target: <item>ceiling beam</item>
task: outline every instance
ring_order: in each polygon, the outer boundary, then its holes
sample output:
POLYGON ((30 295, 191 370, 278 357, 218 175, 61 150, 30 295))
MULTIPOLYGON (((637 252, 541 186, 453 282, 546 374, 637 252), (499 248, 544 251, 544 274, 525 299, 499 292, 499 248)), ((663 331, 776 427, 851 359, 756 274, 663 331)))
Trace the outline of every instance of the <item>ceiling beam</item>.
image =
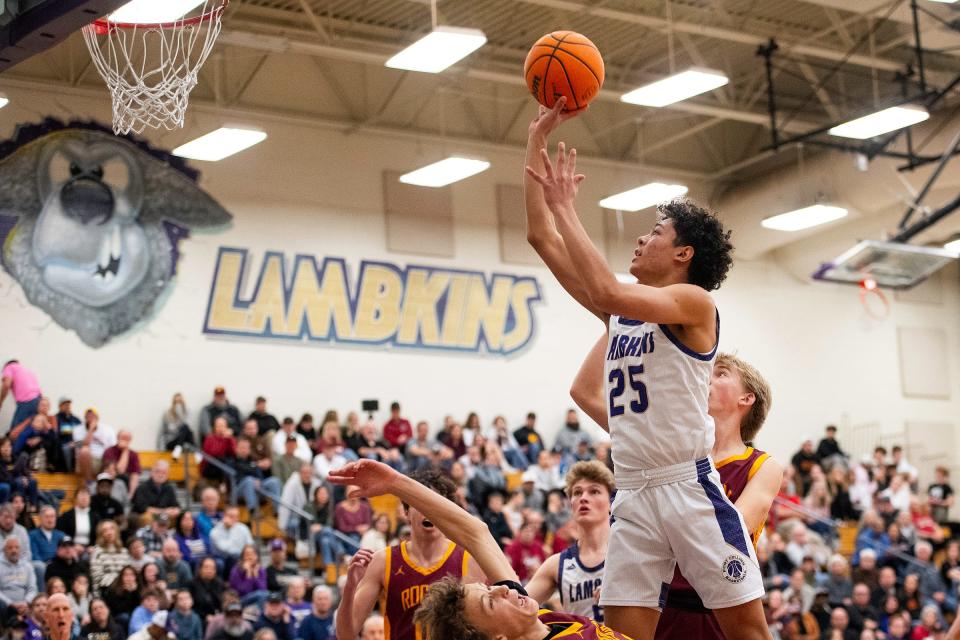
MULTIPOLYGON (((355 121, 333 118, 324 115, 298 111, 246 106, 224 107, 211 100, 191 99, 188 113, 201 114, 238 121, 266 122, 322 130, 331 130, 343 133, 353 132, 380 138, 385 137, 406 140, 417 143, 429 142, 444 145, 455 143, 470 150, 524 154, 525 146, 521 144, 498 143, 462 135, 445 135, 432 131, 420 130, 412 127, 366 126, 361 130, 357 130, 355 121)), ((102 88, 75 88, 64 82, 44 81, 17 76, 8 72, 0 80, 0 87, 9 92, 19 91, 55 97, 69 96, 99 101, 108 114, 108 92, 102 88)), ((684 168, 638 162, 626 162, 585 154, 578 154, 578 161, 588 166, 633 172, 644 172, 665 178, 685 178, 691 180, 706 180, 707 174, 703 172, 684 168)))
MULTIPOLYGON (((643 26, 655 30, 666 32, 672 30, 676 32, 702 36, 741 44, 752 47, 761 46, 769 41, 769 34, 761 36, 742 31, 707 25, 667 19, 638 13, 600 7, 593 8, 589 5, 569 0, 516 0, 525 3, 595 16, 643 26)), ((785 38, 777 38, 781 50, 833 61, 844 61, 861 66, 894 72, 903 70, 903 64, 896 60, 860 54, 848 55, 847 51, 807 44, 785 38)))
MULTIPOLYGON (((321 44, 287 37, 266 35, 247 31, 225 30, 220 37, 220 43, 255 50, 268 51, 279 54, 291 52, 316 57, 357 62, 382 67, 391 54, 321 44)), ((746 110, 733 106, 727 107, 691 101, 682 101, 664 108, 709 117, 717 117, 754 124, 765 127, 769 126, 769 117, 766 113, 746 110)), ((459 73, 468 78, 524 87, 525 83, 521 75, 478 69, 459 65, 454 67, 453 73, 459 73)), ((786 127, 787 131, 801 133, 817 127, 817 123, 793 120, 786 127)), ((620 96, 624 91, 607 88, 600 91, 597 99, 620 104, 620 96)))

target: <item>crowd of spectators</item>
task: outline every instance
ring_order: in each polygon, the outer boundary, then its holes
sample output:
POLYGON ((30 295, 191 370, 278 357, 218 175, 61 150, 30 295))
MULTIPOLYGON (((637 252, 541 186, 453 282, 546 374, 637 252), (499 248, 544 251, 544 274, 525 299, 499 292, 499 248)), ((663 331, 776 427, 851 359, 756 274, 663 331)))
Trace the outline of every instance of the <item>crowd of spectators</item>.
MULTIPOLYGON (((162 416, 155 446, 178 457, 202 450, 196 506, 190 511, 169 477, 169 464, 162 459, 144 469, 129 430, 112 428, 93 407, 74 417, 70 398, 61 398, 54 415, 46 398, 36 397, 34 414, 18 415, 0 444, 0 623, 10 640, 42 640, 45 605, 51 594, 66 593, 76 616, 72 637, 84 640, 162 640, 168 633, 185 640, 331 640, 338 586, 350 555, 358 548, 382 549, 409 535, 403 512, 377 514, 369 503, 325 482, 328 472, 352 460, 372 457, 406 473, 430 466, 443 470, 456 484, 459 504, 485 521, 523 581, 546 559, 576 539, 568 503, 562 490, 565 471, 578 460, 597 459, 611 465, 609 441, 592 438, 571 409, 549 445, 540 434, 533 412, 514 430, 501 415, 484 424, 475 412, 460 423, 449 415, 435 432, 426 421, 410 422, 396 402, 382 426, 355 413, 277 419, 260 396, 246 418, 218 386, 211 401, 193 416, 178 393, 162 416), (73 471, 83 479, 68 509, 60 509, 58 495, 40 491, 32 474, 42 471, 73 471), (258 545, 247 522, 272 510, 282 535, 258 545), (316 573, 299 561, 319 556, 316 573)), ((924 489, 901 447, 877 448, 870 460, 851 460, 830 426, 818 446, 806 439, 788 467, 757 552, 768 591, 764 606, 775 639, 934 639, 956 614, 960 584, 960 541, 948 517, 954 499, 947 468, 937 468, 935 481, 924 489), (846 556, 842 531, 858 531, 846 556)), ((383 620, 373 615, 364 627, 364 639, 382 638, 383 620)))
POLYGON ((872 455, 856 461, 846 454, 838 442, 836 426, 828 426, 818 445, 806 438, 786 469, 779 494, 771 511, 768 529, 757 548, 767 591, 766 611, 771 630, 781 639, 867 640, 876 639, 892 640, 937 638, 956 616, 960 589, 960 538, 957 525, 948 519, 954 496, 947 467, 936 467, 934 481, 926 487, 919 486, 919 470, 909 462, 902 446, 876 447, 872 455), (842 540, 840 532, 855 532, 855 539, 842 540), (839 552, 851 546, 849 557, 839 552))

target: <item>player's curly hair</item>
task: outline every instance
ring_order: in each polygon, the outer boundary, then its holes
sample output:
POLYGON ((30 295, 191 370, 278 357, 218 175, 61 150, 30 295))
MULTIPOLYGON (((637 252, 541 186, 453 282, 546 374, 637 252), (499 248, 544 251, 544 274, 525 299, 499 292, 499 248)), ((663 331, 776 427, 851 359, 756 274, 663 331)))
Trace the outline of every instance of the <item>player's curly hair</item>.
POLYGON ((428 640, 488 640, 486 635, 466 620, 465 615, 466 589, 457 577, 448 576, 431 585, 427 590, 414 616, 414 622, 424 630, 424 637, 428 640))
MULTIPOLYGON (((425 467, 409 474, 409 477, 423 485, 449 501, 456 502, 456 486, 451 479, 435 468, 431 467, 425 467)), ((409 509, 409 505, 402 503, 405 510, 409 509)))
POLYGON ((690 263, 688 274, 689 282, 708 291, 716 290, 725 279, 732 263, 733 246, 730 240, 731 231, 724 229, 719 219, 710 211, 685 198, 679 198, 658 205, 658 212, 663 216, 672 220, 677 237, 675 246, 690 245, 694 250, 694 255, 690 263))

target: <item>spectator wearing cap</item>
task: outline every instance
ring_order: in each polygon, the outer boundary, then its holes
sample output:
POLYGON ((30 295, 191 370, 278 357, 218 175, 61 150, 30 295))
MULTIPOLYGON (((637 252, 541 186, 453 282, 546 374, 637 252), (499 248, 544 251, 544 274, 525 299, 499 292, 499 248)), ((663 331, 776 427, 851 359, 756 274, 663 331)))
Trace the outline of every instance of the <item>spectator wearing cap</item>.
MULTIPOLYGON (((228 461, 236 456, 236 440, 224 416, 218 416, 213 422, 213 432, 204 439, 202 447, 205 455, 215 460, 228 461)), ((222 483, 226 481, 226 474, 219 466, 212 464, 205 458, 200 465, 200 472, 203 477, 212 483, 222 483)))
POLYGON ((407 443, 413 436, 413 431, 410 421, 401 416, 401 408, 399 402, 393 401, 390 407, 390 419, 384 424, 383 431, 383 438, 391 447, 396 448, 403 452, 407 443))
POLYGON ((56 556, 47 564, 44 577, 44 584, 53 577, 57 577, 63 580, 69 586, 78 575, 89 573, 89 567, 86 563, 79 560, 77 546, 72 538, 65 535, 59 542, 57 547, 56 556))
POLYGON ((113 477, 108 473, 100 473, 96 478, 95 494, 91 496, 90 507, 92 515, 99 523, 105 520, 114 520, 122 527, 127 523, 122 504, 112 497, 113 477))
POLYGON ((283 539, 279 538, 275 538, 269 543, 270 557, 270 563, 266 570, 267 582, 267 590, 273 592, 283 592, 292 578, 299 574, 295 569, 286 566, 286 545, 283 539))
POLYGON ((37 412, 41 395, 40 385, 34 373, 22 365, 19 361, 14 359, 7 361, 0 372, 0 407, 8 395, 12 394, 16 405, 11 424, 11 428, 21 423, 37 412))
POLYGON ((135 537, 143 541, 145 547, 146 553, 157 558, 161 558, 163 546, 167 540, 172 540, 176 545, 170 526, 170 518, 164 511, 154 516, 150 523, 142 527, 136 531, 135 537))
POLYGON ((213 622, 211 622, 207 640, 253 640, 253 628, 243 617, 243 606, 238 602, 232 602, 225 605, 224 612, 224 617, 221 626, 215 629, 213 622), (209 633, 210 629, 214 632, 209 633))
POLYGON ((20 617, 24 616, 29 608, 29 604, 38 593, 36 573, 29 560, 23 557, 19 540, 13 537, 8 537, 3 544, 3 554, 0 560, 0 609, 12 608, 20 617))
POLYGON ((92 545, 96 528, 99 521, 96 515, 92 510, 90 493, 86 486, 80 486, 75 493, 73 507, 59 516, 57 522, 57 529, 63 531, 65 535, 73 539, 75 544, 85 547, 92 545))
POLYGON ((841 448, 836 438, 837 431, 837 427, 831 424, 826 426, 825 430, 825 434, 818 444, 816 451, 816 455, 820 464, 825 471, 829 471, 837 465, 846 466, 846 461, 849 457, 841 448))
MULTIPOLYGON (((296 454, 298 443, 295 435, 285 436, 284 445, 284 452, 278 456, 274 456, 272 464, 272 475, 280 480, 280 482, 285 484, 287 480, 298 472, 304 461, 296 454)), ((284 434, 281 430, 280 435, 284 434)))
POLYGON ((819 459, 814 448, 813 440, 809 437, 804 437, 800 450, 796 452, 790 461, 795 471, 796 477, 798 484, 798 493, 802 496, 806 496, 810 488, 812 481, 811 475, 814 467, 818 465, 819 459))
POLYGON ((103 454, 108 448, 116 444, 117 434, 113 427, 101 422, 97 408, 91 407, 84 412, 84 422, 74 427, 73 434, 75 449, 76 472, 86 480, 92 481, 101 470, 103 454))
POLYGON ((172 637, 166 629, 169 613, 164 610, 159 610, 152 614, 148 622, 143 625, 140 629, 129 636, 127 640, 163 640, 172 637))
POLYGON ((81 419, 72 413, 72 400, 66 396, 61 396, 58 401, 58 413, 55 415, 59 439, 65 461, 68 466, 68 470, 73 470, 73 432, 77 425, 81 424, 81 419))
POLYGON ((169 463, 165 460, 157 460, 151 469, 149 478, 140 484, 131 502, 131 517, 135 516, 138 522, 146 514, 155 517, 163 512, 170 519, 176 518, 182 509, 177 498, 173 484, 169 480, 169 463))
POLYGON ((270 433, 276 433, 282 428, 276 417, 267 411, 267 402, 266 398, 262 396, 258 396, 255 401, 255 405, 254 409, 249 415, 247 419, 256 421, 257 427, 257 436, 262 437, 270 433))
POLYGON ((129 499, 133 498, 139 485, 141 471, 141 467, 138 453, 131 449, 132 433, 128 430, 122 429, 118 432, 116 444, 105 450, 102 459, 103 466, 113 463, 115 467, 115 480, 124 481, 129 499))
POLYGON ((199 418, 198 433, 201 444, 212 431, 215 419, 223 416, 232 432, 239 433, 241 418, 238 408, 229 402, 224 388, 219 386, 214 389, 213 401, 201 410, 199 418))
POLYGON ((296 637, 294 620, 289 609, 284 603, 282 595, 278 593, 272 593, 266 598, 262 613, 253 628, 257 631, 266 628, 272 629, 278 640, 292 640, 296 637))
POLYGON ((335 637, 333 602, 333 594, 329 586, 321 585, 314 588, 312 596, 312 607, 310 613, 301 622, 296 636, 303 640, 329 640, 335 637))
POLYGON ((292 417, 285 417, 282 422, 281 429, 274 434, 271 441, 271 449, 274 457, 286 455, 288 448, 287 443, 292 436, 296 445, 293 453, 301 460, 308 463, 312 461, 313 454, 309 444, 306 439, 300 434, 296 432, 296 426, 292 417))
POLYGON ((521 427, 514 431, 513 436, 519 448, 530 464, 535 464, 537 460, 539 453, 544 447, 544 441, 541 435, 536 431, 536 414, 530 411, 526 417, 526 421, 523 427, 521 427))

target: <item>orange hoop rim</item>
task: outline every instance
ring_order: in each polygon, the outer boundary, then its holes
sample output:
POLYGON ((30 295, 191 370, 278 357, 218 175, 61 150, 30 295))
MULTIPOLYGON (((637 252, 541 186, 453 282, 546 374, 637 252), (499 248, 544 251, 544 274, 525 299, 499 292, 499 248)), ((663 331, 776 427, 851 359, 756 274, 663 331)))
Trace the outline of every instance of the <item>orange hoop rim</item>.
POLYGON ((220 17, 229 4, 230 0, 220 0, 219 6, 197 16, 161 23, 128 23, 112 22, 105 18, 94 20, 93 25, 98 35, 104 35, 115 29, 131 30, 136 29, 157 29, 164 30, 180 28, 214 20, 220 17))

